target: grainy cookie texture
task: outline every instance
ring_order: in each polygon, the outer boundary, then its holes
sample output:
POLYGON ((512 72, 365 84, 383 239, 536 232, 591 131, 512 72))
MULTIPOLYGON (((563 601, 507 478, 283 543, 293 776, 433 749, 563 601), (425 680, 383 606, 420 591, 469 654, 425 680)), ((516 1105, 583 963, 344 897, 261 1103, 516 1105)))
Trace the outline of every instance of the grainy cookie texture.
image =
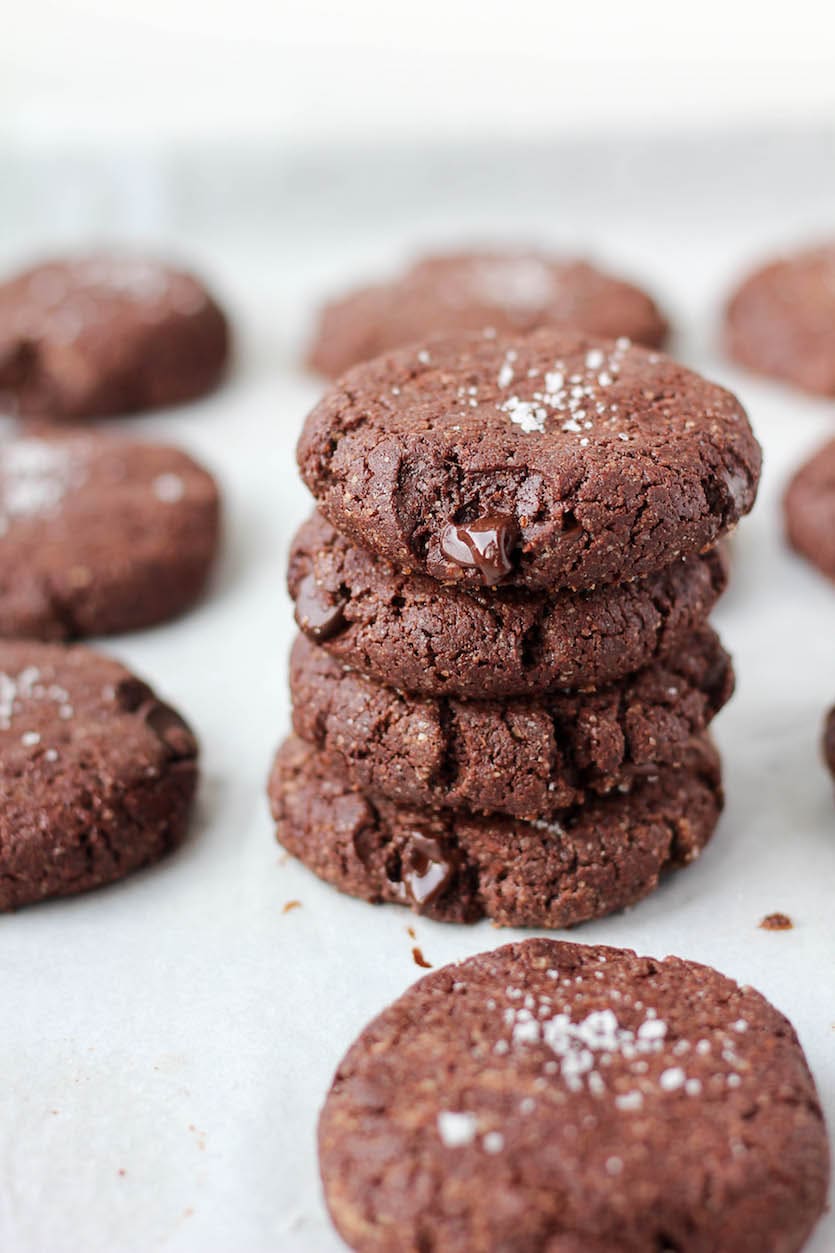
POLYGON ((779 258, 763 266, 745 279, 729 301, 725 323, 725 341, 729 355, 752 370, 788 381, 812 393, 835 396, 835 243, 828 243, 779 258))
POLYGON ((494 811, 529 819, 547 818, 586 799, 587 793, 605 793, 656 771, 661 764, 679 764, 692 737, 702 732, 731 695, 734 675, 729 660, 714 632, 706 628, 684 642, 679 656, 591 694, 558 693, 549 698, 498 701, 410 696, 345 668, 303 637, 298 637, 291 656, 290 679, 295 734, 337 760, 348 778, 365 792, 403 804, 494 811))
POLYGON ((753 507, 760 471, 760 451, 741 406, 731 394, 661 355, 628 344, 545 329, 526 337, 457 336, 394 352, 349 371, 308 416, 298 447, 300 470, 322 513, 339 529, 399 567, 474 586, 517 585, 532 588, 586 588, 645 575, 711 545, 753 507))
POLYGON ((206 393, 220 381, 229 354, 229 331, 224 313, 197 278, 155 260, 127 254, 93 254, 47 261, 15 275, 0 285, 0 396, 20 415, 60 419, 98 418, 186 401, 206 393))
POLYGON ((197 745, 191 732, 178 713, 158 700, 150 688, 115 661, 79 647, 0 641, 0 909, 6 910, 51 897, 81 892, 108 883, 160 858, 183 839, 197 779, 197 745))
POLYGON ((546 325, 570 326, 603 337, 625 336, 653 348, 662 345, 668 325, 654 302, 644 291, 581 260, 563 260, 532 252, 481 251, 426 257, 396 280, 355 291, 324 306, 308 359, 313 369, 334 378, 355 364, 436 333, 491 328, 501 333, 527 332, 546 325))
POLYGON ((660 961, 617 949, 531 939, 445 967, 419 981, 365 1029, 340 1064, 319 1120, 319 1157, 326 1198, 334 1223, 351 1248, 366 1253, 680 1253, 797 1253, 823 1211, 829 1172, 827 1137, 815 1086, 793 1027, 767 1000, 710 968, 673 957, 660 961))
POLYGON ((68 436, 14 440, 0 445, 0 635, 55 640, 137 629, 171 618, 191 605, 201 595, 218 548, 220 504, 217 485, 209 473, 183 452, 171 447, 124 441, 91 433, 68 436))
POLYGON ((616 792, 562 813, 558 821, 526 821, 498 815, 476 816, 467 811, 412 808, 357 792, 327 756, 297 739, 289 739, 278 752, 268 789, 279 841, 315 873, 348 894, 373 902, 399 902, 440 921, 471 922, 487 915, 500 925, 554 927, 570 926, 626 907, 654 890, 662 872, 694 860, 712 835, 722 805, 718 757, 709 742, 695 740, 682 768, 664 767, 626 792, 616 792))
POLYGON ((789 484, 784 497, 784 511, 787 534, 791 545, 812 564, 835 582, 835 438, 820 448, 796 473, 789 484))
POLYGON ((397 571, 390 563, 349 542, 316 513, 300 529, 291 546, 288 581, 299 627, 336 659, 405 690, 431 695, 447 694, 473 698, 536 695, 558 688, 586 689, 614 681, 681 648, 685 639, 703 622, 727 584, 726 564, 717 551, 679 561, 644 579, 574 595, 562 592, 532 594, 514 589, 467 589, 445 585, 425 576, 397 571))

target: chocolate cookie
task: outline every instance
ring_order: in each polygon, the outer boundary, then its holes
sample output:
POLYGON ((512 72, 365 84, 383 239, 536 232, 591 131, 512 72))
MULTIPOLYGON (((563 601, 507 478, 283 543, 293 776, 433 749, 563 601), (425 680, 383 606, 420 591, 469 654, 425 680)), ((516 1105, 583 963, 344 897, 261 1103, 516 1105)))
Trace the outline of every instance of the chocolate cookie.
POLYGON ((168 619, 190 606, 202 592, 219 544, 219 495, 213 478, 186 454, 174 448, 119 440, 99 435, 83 434, 43 439, 23 439, 0 444, 0 635, 54 640, 137 629, 168 619))
POLYGON ((308 358, 312 369, 334 378, 354 365, 434 334, 490 328, 500 333, 525 333, 543 326, 566 326, 604 337, 626 336, 650 347, 659 347, 667 334, 667 323, 651 298, 642 290, 583 261, 559 259, 531 252, 479 252, 427 257, 410 268, 400 279, 353 292, 324 307, 308 358))
POLYGON ((420 980, 364 1030, 337 1070, 319 1121, 319 1157, 327 1204, 336 1227, 351 1248, 366 1253, 430 1250, 463 1253, 797 1253, 824 1209, 829 1171, 828 1139, 814 1082, 792 1024, 758 993, 705 966, 673 957, 661 961, 626 950, 536 939, 505 946, 438 970, 420 980))
POLYGON ((587 792, 603 794, 669 764, 679 764, 692 736, 702 733, 733 690, 733 668, 714 631, 705 629, 684 642, 678 656, 590 695, 559 693, 547 698, 498 702, 410 696, 345 668, 303 637, 298 637, 291 656, 290 682, 295 733, 332 757, 349 780, 373 798, 381 796, 408 806, 467 808, 532 819, 550 817, 585 800, 587 792))
POLYGON ((784 497, 784 513, 788 538, 793 548, 831 579, 835 581, 835 438, 817 451, 796 473, 789 484, 784 497))
POLYGON ((406 575, 362 548, 354 547, 316 513, 300 529, 291 547, 288 581, 299 627, 336 659, 405 690, 432 695, 447 694, 473 698, 536 695, 558 688, 589 688, 611 682, 679 649, 687 636, 702 623, 725 588, 726 564, 718 551, 673 562, 668 568, 643 580, 574 595, 560 592, 533 594, 511 589, 465 591, 419 575, 406 575))
POLYGON ((788 381, 812 393, 835 396, 835 245, 829 244, 780 258, 753 272, 738 288, 728 304, 725 321, 725 342, 729 356, 755 371, 788 381))
POLYGON ((197 779, 197 745, 189 729, 177 713, 157 699, 151 689, 116 661, 79 647, 0 641, 0 909, 7 910, 46 898, 82 892, 118 879, 160 858, 183 839, 197 779))
POLYGON ((401 350, 350 370, 309 415, 297 449, 301 474, 324 514, 343 533, 399 566, 472 587, 510 584, 532 588, 588 588, 655 572, 680 556, 696 554, 711 545, 753 506, 760 470, 760 451, 741 406, 731 394, 657 353, 569 332, 542 330, 526 338, 462 336, 401 350))
POLYGON ((55 419, 98 418, 183 402, 205 394, 219 382, 228 360, 229 334, 226 317, 198 279, 157 261, 130 255, 93 254, 73 259, 47 261, 0 283, 0 392, 17 413, 55 419))
POLYGON ((835 776, 835 707, 830 711, 825 721, 823 741, 823 749, 824 759, 831 773, 835 776))
POLYGON ((625 793, 616 792, 562 813, 559 822, 519 820, 499 815, 475 816, 465 811, 405 807, 355 791, 328 757, 294 737, 279 749, 268 788, 280 843, 315 873, 348 894, 373 902, 399 902, 440 921, 471 922, 485 916, 504 926, 566 927, 613 912, 639 901, 656 887, 661 872, 694 860, 712 835, 722 804, 717 753, 707 741, 696 741, 683 768, 664 767, 625 793))

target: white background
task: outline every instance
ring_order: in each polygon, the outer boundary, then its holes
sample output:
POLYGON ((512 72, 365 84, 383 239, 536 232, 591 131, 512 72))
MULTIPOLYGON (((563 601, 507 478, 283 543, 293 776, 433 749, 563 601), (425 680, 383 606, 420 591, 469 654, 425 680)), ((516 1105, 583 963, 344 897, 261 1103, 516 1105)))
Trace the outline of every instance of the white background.
POLYGON ((417 5, 390 0, 81 0, 2 0, 4 19, 0 44, 0 132, 28 142, 60 136, 142 135, 156 138, 259 134, 272 140, 468 135, 527 135, 615 127, 724 127, 753 122, 781 123, 835 116, 835 10, 826 0, 796 0, 789 8, 756 0, 702 0, 694 6, 662 0, 514 0, 422 0, 417 5))

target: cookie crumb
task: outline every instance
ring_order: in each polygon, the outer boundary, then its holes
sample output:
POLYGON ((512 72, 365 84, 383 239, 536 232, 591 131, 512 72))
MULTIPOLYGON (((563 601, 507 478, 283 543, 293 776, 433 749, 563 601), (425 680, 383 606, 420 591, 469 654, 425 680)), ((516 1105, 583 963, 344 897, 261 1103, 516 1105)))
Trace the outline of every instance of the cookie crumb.
POLYGON ((760 929, 771 931, 781 931, 793 929, 793 920, 787 915, 780 912, 774 912, 765 916, 758 925, 760 929))
POLYGON ((417 946, 412 947, 412 954, 415 964, 420 967, 426 969, 431 969, 432 965, 424 956, 421 949, 417 946))
POLYGON ((302 904, 299 900, 294 899, 286 902, 282 910, 282 914, 287 914, 297 909, 301 908, 302 904))

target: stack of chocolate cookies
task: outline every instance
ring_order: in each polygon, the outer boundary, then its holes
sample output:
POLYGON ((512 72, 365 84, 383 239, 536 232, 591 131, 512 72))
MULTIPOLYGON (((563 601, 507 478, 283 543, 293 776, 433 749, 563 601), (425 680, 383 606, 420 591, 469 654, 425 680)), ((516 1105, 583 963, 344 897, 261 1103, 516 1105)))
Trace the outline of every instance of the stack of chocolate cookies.
POLYGON ((329 391, 307 419, 298 450, 301 473, 319 505, 291 546, 289 584, 302 634, 292 650, 291 677, 295 735, 280 748, 269 786, 280 842, 322 877, 348 893, 373 901, 399 901, 438 919, 468 923, 485 915, 504 925, 563 927, 624 907, 653 890, 662 872, 696 858, 713 832, 722 804, 718 757, 705 732, 733 690, 732 664, 706 620, 727 578, 716 542, 754 505, 761 453, 736 398, 662 355, 630 344, 552 328, 521 337, 472 332, 398 350, 352 369, 329 391))

